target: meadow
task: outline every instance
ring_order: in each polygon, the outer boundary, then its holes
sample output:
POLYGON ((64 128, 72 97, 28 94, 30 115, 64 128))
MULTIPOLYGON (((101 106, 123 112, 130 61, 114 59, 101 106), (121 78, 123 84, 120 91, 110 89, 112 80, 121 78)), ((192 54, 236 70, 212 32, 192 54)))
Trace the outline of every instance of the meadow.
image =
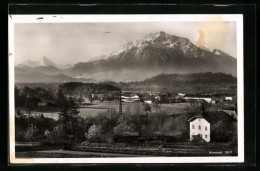
MULTIPOLYGON (((151 108, 151 112, 147 113, 154 114, 159 114, 161 113, 169 115, 176 114, 180 114, 188 112, 192 112, 197 110, 197 108, 191 106, 189 102, 185 102, 187 103, 177 103, 165 104, 161 104, 156 107, 156 105, 154 104, 150 104, 151 108)), ((93 102, 93 104, 90 104, 83 106, 80 107, 79 110, 80 111, 79 116, 86 118, 96 117, 99 113, 103 113, 107 111, 108 109, 112 109, 118 112, 119 110, 119 103, 113 102, 93 102)), ((34 113, 39 115, 43 114, 44 117, 51 118, 57 120, 58 118, 59 109, 54 107, 35 107, 34 109, 33 107, 31 113, 33 114, 34 113)), ((136 113, 137 110, 141 111, 145 113, 143 109, 143 103, 122 103, 122 109, 123 113, 128 112, 132 114, 136 113)), ((18 109, 22 112, 26 112, 22 107, 18 109)))

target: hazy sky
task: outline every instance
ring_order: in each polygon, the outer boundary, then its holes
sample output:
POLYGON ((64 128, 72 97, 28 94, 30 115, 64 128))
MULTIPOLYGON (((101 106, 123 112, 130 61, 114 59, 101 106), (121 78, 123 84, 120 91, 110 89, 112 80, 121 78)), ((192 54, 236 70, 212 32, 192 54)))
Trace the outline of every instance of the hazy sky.
POLYGON ((85 62, 94 57, 108 54, 121 49, 125 41, 141 40, 149 33, 157 31, 162 31, 174 35, 188 38, 193 44, 199 44, 211 49, 216 48, 224 51, 230 54, 231 56, 236 57, 236 22, 153 22, 148 22, 146 23, 58 23, 44 23, 22 24, 15 24, 14 29, 14 43, 15 65, 23 62, 28 59, 35 60, 45 56, 52 60, 54 62, 61 65, 68 64, 74 64, 78 62, 85 62))

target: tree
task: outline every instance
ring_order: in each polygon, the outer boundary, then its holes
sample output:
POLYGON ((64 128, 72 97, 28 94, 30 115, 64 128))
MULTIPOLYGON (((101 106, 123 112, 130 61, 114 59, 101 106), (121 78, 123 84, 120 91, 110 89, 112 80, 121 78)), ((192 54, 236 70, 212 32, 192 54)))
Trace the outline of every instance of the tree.
POLYGON ((20 95, 20 91, 17 87, 16 85, 15 88, 15 97, 18 97, 20 95))
MULTIPOLYGON (((61 108, 60 112, 58 113, 59 115, 59 122, 60 120, 63 126, 63 131, 67 136, 74 135, 75 135, 75 130, 77 130, 76 128, 78 120, 78 113, 79 115, 78 105, 74 99, 73 98, 69 98, 63 105, 61 108)), ((64 136, 64 141, 67 140, 68 137, 64 136)))
POLYGON ((168 101, 168 98, 170 95, 167 89, 168 88, 162 88, 160 91, 160 102, 163 103, 168 103, 169 99, 168 101))
POLYGON ((52 129, 54 130, 50 132, 51 131, 47 130, 44 132, 44 136, 48 139, 47 140, 52 142, 55 141, 62 142, 65 135, 64 130, 63 124, 60 124, 56 126, 52 129))
POLYGON ((67 102, 63 92, 61 89, 59 89, 57 94, 56 105, 59 107, 64 107, 65 106, 67 102))
POLYGON ((76 100, 78 104, 79 102, 80 106, 82 104, 85 102, 84 98, 81 96, 79 96, 76 100))
MULTIPOLYGON (((151 112, 151 107, 148 103, 144 103, 143 108, 143 110, 146 112, 146 116, 148 111, 151 112)), ((150 113, 149 115, 149 121, 150 119, 150 113)))
POLYGON ((76 120, 79 113, 78 106, 78 105, 73 98, 70 97, 63 105, 59 113, 58 112, 59 116, 59 120, 63 121, 64 122, 70 121, 74 121, 76 120))
POLYGON ((92 124, 94 125, 90 126, 90 128, 89 128, 87 133, 85 133, 85 136, 89 142, 100 142, 100 141, 102 134, 102 130, 101 125, 92 124))
POLYGON ((24 135, 25 140, 30 141, 30 142, 36 139, 36 138, 38 131, 37 127, 32 124, 27 128, 27 130, 24 135))
POLYGON ((146 113, 146 115, 149 110, 151 113, 151 107, 148 103, 144 103, 143 108, 143 109, 146 113))
POLYGON ((155 100, 154 105, 154 106, 156 110, 156 114, 158 115, 158 108, 160 112, 161 106, 159 100, 155 100))
POLYGON ((120 136, 125 132, 133 132, 135 128, 135 126, 130 122, 130 118, 129 114, 128 116, 123 116, 121 115, 118 120, 117 122, 117 126, 114 127, 113 132, 114 137, 120 136))

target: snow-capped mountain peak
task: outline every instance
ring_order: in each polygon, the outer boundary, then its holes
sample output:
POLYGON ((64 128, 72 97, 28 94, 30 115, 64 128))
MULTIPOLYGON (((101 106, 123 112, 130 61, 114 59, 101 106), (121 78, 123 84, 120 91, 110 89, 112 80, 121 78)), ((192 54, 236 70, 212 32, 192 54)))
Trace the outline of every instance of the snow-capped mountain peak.
POLYGON ((69 64, 67 65, 61 66, 63 65, 58 65, 51 61, 48 57, 44 56, 42 57, 38 60, 32 61, 34 60, 29 59, 24 62, 24 63, 17 65, 19 67, 24 67, 22 66, 34 68, 38 67, 42 67, 51 66, 61 69, 66 69, 71 67, 73 66, 69 64))
POLYGON ((50 59, 45 56, 44 56, 40 58, 38 62, 39 64, 39 66, 58 66, 50 60, 50 59))

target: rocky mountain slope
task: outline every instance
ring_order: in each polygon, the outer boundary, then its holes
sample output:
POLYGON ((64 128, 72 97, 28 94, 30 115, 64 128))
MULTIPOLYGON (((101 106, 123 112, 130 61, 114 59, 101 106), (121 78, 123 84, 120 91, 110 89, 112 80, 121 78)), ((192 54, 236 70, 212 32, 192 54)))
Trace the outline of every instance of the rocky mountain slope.
POLYGON ((69 74, 72 76, 77 76, 92 77, 98 79, 110 79, 118 81, 137 80, 143 80, 148 77, 161 73, 176 73, 211 72, 222 72, 236 76, 236 59, 221 51, 216 49, 211 51, 203 47, 198 47, 189 41, 187 38, 179 37, 161 32, 149 33, 142 41, 127 42, 122 49, 116 52, 100 57, 95 58, 85 63, 79 63, 74 65, 69 74))

